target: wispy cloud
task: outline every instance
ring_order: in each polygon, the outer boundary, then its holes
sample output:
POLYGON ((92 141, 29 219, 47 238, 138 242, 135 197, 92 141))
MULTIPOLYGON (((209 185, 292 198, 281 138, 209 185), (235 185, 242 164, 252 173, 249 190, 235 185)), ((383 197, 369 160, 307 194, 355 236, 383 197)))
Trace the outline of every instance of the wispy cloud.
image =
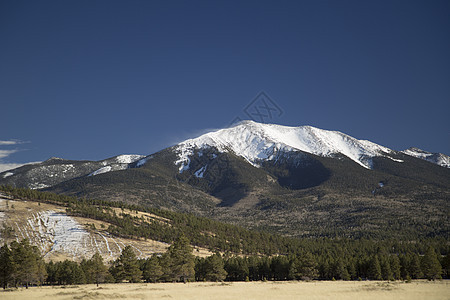
POLYGON ((0 163, 1 161, 1 160, 19 151, 19 150, 16 149, 12 150, 4 150, 0 149, 0 163))
MULTIPOLYGON (((22 150, 20 149, 0 149, 0 173, 9 170, 17 168, 27 164, 33 163, 35 162, 25 163, 18 163, 7 161, 7 158, 13 154, 18 152, 22 150)), ((26 143, 20 140, 0 140, 0 147, 5 147, 18 145, 26 143)))
POLYGON ((6 141, 0 140, 0 146, 5 146, 16 145, 25 143, 25 142, 18 140, 8 140, 6 141))

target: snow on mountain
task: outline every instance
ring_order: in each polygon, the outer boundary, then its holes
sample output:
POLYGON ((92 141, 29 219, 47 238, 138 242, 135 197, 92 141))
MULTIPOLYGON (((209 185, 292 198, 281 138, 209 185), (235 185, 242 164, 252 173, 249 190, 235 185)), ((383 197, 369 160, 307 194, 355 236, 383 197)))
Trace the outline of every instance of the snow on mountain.
POLYGON ((115 157, 116 162, 122 164, 130 164, 141 159, 145 157, 146 156, 140 155, 120 155, 115 157))
POLYGON ((130 155, 121 155, 99 161, 82 161, 66 160, 61 158, 53 157, 43 162, 33 164, 26 168, 20 168, 0 173, 0 184, 7 184, 15 186, 25 186, 32 189, 40 189, 50 187, 60 183, 74 178, 86 176, 93 176, 113 171, 124 170, 132 166, 132 164, 146 158, 145 156, 132 154, 130 155))
POLYGON ((123 170, 128 168, 130 164, 139 161, 138 163, 138 167, 140 166, 139 162, 144 159, 145 159, 145 156, 141 155, 137 155, 131 154, 133 155, 120 155, 103 161, 102 163, 104 166, 89 174, 88 176, 93 176, 114 171, 123 170))
POLYGON ((330 131, 308 126, 291 127, 271 124, 263 124, 251 121, 243 121, 233 127, 207 133, 197 138, 187 140, 174 147, 178 155, 178 160, 174 163, 179 166, 180 173, 189 168, 190 158, 195 149, 200 149, 210 147, 215 147, 221 152, 231 152, 242 157, 256 167, 261 160, 274 160, 278 152, 301 151, 325 157, 331 157, 342 154, 369 170, 372 166, 371 158, 377 156, 388 156, 395 151, 366 140, 359 140, 338 131, 330 131))
POLYGON ((51 211, 38 212, 32 219, 28 219, 28 222, 31 228, 37 228, 41 236, 47 236, 53 246, 50 251, 70 253, 74 256, 85 255, 85 251, 82 245, 86 243, 90 236, 88 232, 73 218, 62 213, 58 213, 50 210, 51 211))
POLYGON ((112 168, 111 166, 106 166, 104 167, 103 167, 89 174, 88 176, 93 176, 109 172, 113 169, 112 168))
POLYGON ((14 173, 10 172, 6 172, 5 174, 4 172, 3 178, 4 178, 14 175, 14 173))
POLYGON ((401 151, 405 154, 418 158, 422 159, 441 166, 448 168, 450 168, 450 156, 440 153, 433 153, 419 149, 419 148, 412 147, 403 151, 401 151))
POLYGON ((146 156, 140 155, 120 155, 115 157, 101 161, 104 166, 89 174, 88 176, 93 176, 113 171, 123 170, 128 168, 130 164, 143 159, 146 156))

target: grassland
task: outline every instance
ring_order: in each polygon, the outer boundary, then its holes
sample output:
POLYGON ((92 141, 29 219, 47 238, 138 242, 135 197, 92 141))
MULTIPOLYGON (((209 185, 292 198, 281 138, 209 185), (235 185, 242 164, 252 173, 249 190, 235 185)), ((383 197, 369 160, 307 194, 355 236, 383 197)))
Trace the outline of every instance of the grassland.
POLYGON ((410 283, 398 282, 382 282, 372 281, 368 282, 314 281, 312 282, 255 282, 211 283, 190 283, 186 284, 178 283, 143 284, 106 284, 99 287, 92 285, 49 287, 34 287, 27 289, 21 288, 17 290, 14 289, 0 292, 0 298, 5 300, 10 299, 50 299, 54 300, 63 299, 212 299, 216 300, 225 299, 338 299, 375 299, 379 300, 388 299, 400 300, 405 299, 450 299, 450 281, 444 281, 429 282, 425 281, 414 281, 410 283))

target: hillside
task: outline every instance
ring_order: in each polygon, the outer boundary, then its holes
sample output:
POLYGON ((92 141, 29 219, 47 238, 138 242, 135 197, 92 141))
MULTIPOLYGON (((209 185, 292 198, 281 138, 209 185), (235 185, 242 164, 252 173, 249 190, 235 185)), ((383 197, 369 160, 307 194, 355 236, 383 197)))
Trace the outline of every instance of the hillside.
POLYGON ((73 196, 110 201, 117 201, 150 209, 155 208, 193 214, 249 228, 297 237, 321 237, 384 238, 414 239, 426 237, 448 237, 450 232, 449 214, 450 184, 450 169, 445 167, 445 155, 434 156, 426 151, 399 152, 365 140, 359 140, 340 132, 324 130, 309 126, 291 127, 245 121, 233 127, 210 132, 196 138, 187 140, 148 156, 120 156, 97 162, 72 162, 54 159, 40 164, 26 166, 0 174, 0 183, 17 187, 47 187, 42 190, 73 196), (430 162, 425 158, 438 157, 443 159, 430 162))
POLYGON ((300 152, 281 157, 275 162, 262 162, 260 167, 253 166, 232 153, 222 153, 212 148, 204 151, 202 156, 192 155, 190 161, 191 168, 181 173, 173 162, 177 156, 169 149, 155 154, 141 167, 71 180, 47 189, 54 192, 77 196, 119 201, 195 214, 255 229, 280 233, 292 236, 335 236, 384 238, 388 237, 409 238, 432 236, 448 236, 449 232, 449 170, 406 155, 397 154, 405 163, 401 164, 386 158, 374 158, 372 171, 344 157, 340 159, 322 157, 300 152), (195 174, 207 163, 208 167, 201 178, 195 174), (208 156, 215 156, 214 160, 209 160, 208 156))
POLYGON ((131 245, 137 252, 139 257, 146 257, 153 253, 162 253, 175 240, 182 235, 186 236, 194 247, 196 255, 202 256, 217 251, 241 254, 286 254, 300 245, 300 241, 276 235, 251 231, 243 228, 192 215, 157 209, 148 209, 134 205, 129 205, 119 202, 81 199, 44 192, 0 186, 0 223, 2 227, 0 234, 1 243, 27 238, 38 247, 46 259, 58 259, 68 258, 78 260, 99 251, 107 260, 115 258, 126 245, 131 245))
MULTIPOLYGON (((164 242, 136 237, 128 237, 111 234, 108 229, 111 224, 105 221, 91 218, 71 215, 66 213, 66 207, 61 205, 42 202, 22 200, 0 193, 0 223, 2 227, 0 234, 1 243, 28 238, 32 244, 37 246, 46 261, 61 261, 65 259, 79 261, 83 258, 89 258, 98 251, 107 261, 117 259, 123 249, 129 245, 135 250, 137 257, 143 259, 154 253, 164 253, 170 245, 164 242)), ((124 208, 123 213, 148 219, 161 219, 149 213, 132 211, 124 208)), ((203 256, 211 254, 205 248, 197 247, 196 255, 203 256)), ((121 213, 121 209, 116 209, 117 213, 121 213)))

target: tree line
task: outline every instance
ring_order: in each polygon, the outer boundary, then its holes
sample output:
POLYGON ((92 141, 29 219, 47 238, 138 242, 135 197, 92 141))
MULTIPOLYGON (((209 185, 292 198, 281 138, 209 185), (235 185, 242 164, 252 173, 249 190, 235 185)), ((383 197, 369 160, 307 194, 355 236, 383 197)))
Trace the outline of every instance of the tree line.
POLYGON ((352 257, 356 257, 366 254, 370 256, 375 255, 378 247, 388 249, 388 254, 406 253, 410 252, 422 255, 427 251, 427 247, 431 246, 441 255, 447 255, 449 248, 448 240, 443 237, 424 238, 416 239, 414 243, 408 240, 400 240, 387 237, 378 240, 361 238, 362 239, 330 238, 323 237, 298 239, 266 232, 249 230, 242 227, 217 221, 202 217, 160 209, 127 204, 120 202, 78 198, 69 196, 21 188, 15 188, 8 186, 0 186, 0 190, 16 198, 42 202, 65 206, 67 215, 84 217, 99 220, 110 224, 106 231, 114 235, 125 238, 150 239, 171 244, 178 238, 181 232, 190 240, 191 245, 206 248, 213 252, 217 251, 248 256, 257 255, 267 256, 280 255, 295 255, 300 251, 309 252, 319 257, 326 255, 334 257, 343 256, 344 261, 351 261, 352 257), (161 218, 160 220, 135 216, 131 212, 148 212, 161 218), (116 213, 117 207, 121 209, 119 213, 116 213))
POLYGON ((108 282, 176 282, 199 281, 254 281, 269 280, 273 281, 304 280, 398 280, 450 278, 450 258, 448 254, 442 258, 431 246, 423 256, 411 253, 396 255, 388 254, 385 250, 380 248, 375 255, 355 257, 351 260, 335 257, 314 255, 309 252, 286 256, 241 256, 216 253, 207 257, 195 257, 189 241, 185 236, 180 236, 168 249, 165 253, 153 255, 145 259, 138 259, 132 247, 126 245, 117 259, 106 264, 100 254, 96 253, 89 259, 84 259, 79 263, 68 260, 45 263, 37 247, 31 245, 26 238, 20 242, 14 241, 9 245, 5 243, 0 249, 0 283, 3 288, 36 285, 98 284, 108 282))
POLYGON ((164 210, 142 207, 115 202, 77 198, 32 190, 0 186, 0 190, 16 198, 56 204, 65 206, 67 214, 101 220, 110 224, 108 232, 118 236, 137 239, 152 239, 172 244, 166 253, 156 254, 146 259, 138 260, 131 247, 124 248, 120 257, 110 264, 105 264, 102 257, 98 254, 89 259, 84 259, 79 263, 67 260, 62 262, 44 262, 37 248, 25 240, 20 242, 16 241, 2 247, 0 255, 0 273, 2 287, 48 284, 69 284, 115 282, 127 281, 131 282, 204 281, 287 280, 308 279, 331 280, 356 280, 361 279, 382 280, 450 278, 449 243, 445 238, 420 239, 413 242, 390 239, 383 240, 331 238, 296 239, 270 233, 253 231, 201 217, 164 210), (192 245, 205 247, 215 254, 205 258, 198 258, 192 256, 192 245), (160 218, 149 219, 130 212, 148 212, 160 218))

